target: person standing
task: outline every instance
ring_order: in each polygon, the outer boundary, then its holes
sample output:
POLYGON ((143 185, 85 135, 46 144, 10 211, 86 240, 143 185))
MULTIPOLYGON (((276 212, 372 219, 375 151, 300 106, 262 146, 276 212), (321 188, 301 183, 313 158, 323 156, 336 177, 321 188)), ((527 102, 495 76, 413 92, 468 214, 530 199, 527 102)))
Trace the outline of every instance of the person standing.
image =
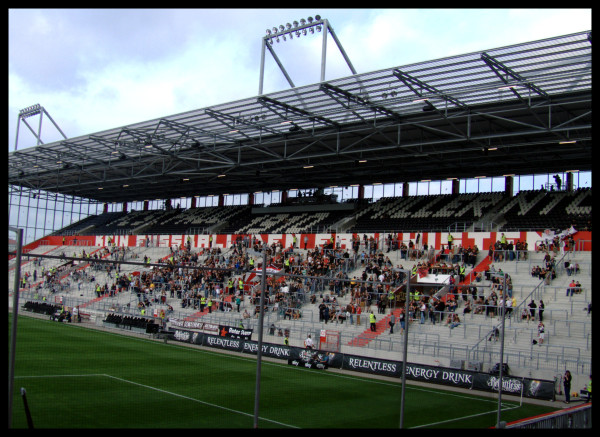
POLYGON ((73 315, 76 322, 81 323, 81 318, 79 310, 79 306, 77 306, 73 308, 73 315))
POLYGON ((592 392, 592 375, 590 374, 589 380, 586 387, 587 393, 587 402, 591 402, 592 392))
POLYGON ((314 346, 314 344, 310 334, 308 334, 308 336, 304 342, 305 348, 309 350, 312 350, 314 346))
POLYGON ((545 327, 543 323, 543 322, 540 321, 538 325, 538 344, 541 346, 543 344, 545 335, 545 327))
POLYGON ((374 311, 371 311, 369 316, 370 318, 370 328, 372 332, 376 332, 376 317, 373 312, 374 311))
POLYGON ((392 312, 389 320, 390 330, 389 334, 393 334, 394 324, 395 326, 395 321, 396 321, 394 313, 392 312))
POLYGON ((543 320, 543 314, 545 306, 545 305, 543 301, 544 300, 540 300, 539 306, 538 307, 538 311, 539 321, 542 322, 543 320))
POLYGON ((399 317, 400 327, 401 329, 400 334, 402 334, 405 328, 405 316, 404 309, 401 309, 400 312, 399 317))
POLYGON ((533 298, 528 306, 529 308, 529 320, 535 321, 535 315, 537 306, 534 301, 533 298))
POLYGON ((563 378, 563 382, 565 397, 565 403, 570 403, 570 394, 572 377, 570 371, 566 370, 564 375, 563 378))

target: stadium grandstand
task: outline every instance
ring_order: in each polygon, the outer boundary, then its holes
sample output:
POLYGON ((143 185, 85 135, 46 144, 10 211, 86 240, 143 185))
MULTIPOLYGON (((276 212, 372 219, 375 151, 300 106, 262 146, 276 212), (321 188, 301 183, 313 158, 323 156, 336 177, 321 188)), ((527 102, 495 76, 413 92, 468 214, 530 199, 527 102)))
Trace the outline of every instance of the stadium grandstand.
MULTIPOLYGON (((561 375, 570 368, 576 388, 588 382, 592 362, 591 279, 592 192, 591 107, 591 35, 589 31, 344 77, 9 152, 9 252, 16 245, 10 227, 24 229, 19 290, 23 310, 56 312, 58 308, 76 309, 83 323, 147 332, 148 324, 171 330, 193 325, 245 327, 256 338, 260 314, 261 270, 266 256, 269 273, 264 320, 266 341, 300 347, 309 333, 327 350, 383 359, 400 356, 405 343, 400 318, 409 321, 408 354, 410 362, 446 368, 490 372, 503 356, 511 375, 555 381, 558 394, 561 375), (495 334, 501 325, 503 304, 508 306, 502 346, 495 334), (371 312, 377 317, 373 331, 368 320, 371 312), (545 335, 540 338, 540 321, 545 325, 545 335)), ((14 292, 15 257, 9 253, 9 306, 14 292)))

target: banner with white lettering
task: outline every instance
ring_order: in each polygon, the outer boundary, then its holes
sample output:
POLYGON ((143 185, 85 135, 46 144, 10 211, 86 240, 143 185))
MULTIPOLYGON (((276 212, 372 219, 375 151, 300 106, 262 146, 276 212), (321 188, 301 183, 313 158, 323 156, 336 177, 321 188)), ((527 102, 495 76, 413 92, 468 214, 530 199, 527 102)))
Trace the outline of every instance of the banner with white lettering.
POLYGON ((401 376, 402 369, 401 362, 384 360, 376 358, 371 358, 359 356, 348 355, 344 355, 342 368, 344 369, 367 373, 373 373, 378 375, 396 377, 401 376))
MULTIPOLYGON (((315 350, 311 350, 268 343, 262 343, 262 356, 286 360, 291 365, 316 369, 325 369, 332 367, 353 371, 402 378, 402 361, 396 361, 315 350)), ((406 379, 485 391, 498 391, 499 376, 491 374, 409 363, 406 367, 406 379)), ((177 329, 169 331, 169 338, 179 341, 232 351, 253 354, 258 354, 258 343, 240 338, 225 337, 199 332, 177 329)), ((555 400, 554 382, 528 378, 520 378, 503 376, 503 393, 531 398, 550 400, 555 400)))
MULTIPOLYGON (((275 344, 263 343, 261 352, 262 356, 281 359, 285 360, 290 358, 291 354, 291 348, 288 346, 279 345, 275 344)), ((242 352, 247 353, 254 354, 254 355, 258 354, 258 342, 250 341, 245 341, 243 347, 242 352)))
MULTIPOLYGON (((551 400, 555 400, 554 382, 548 381, 525 378, 520 378, 508 376, 503 376, 502 381, 502 394, 519 396, 523 395, 523 397, 551 400)), ((498 375, 479 373, 474 375, 474 379, 472 389, 497 392, 499 387, 500 379, 498 375)))
POLYGON ((203 346, 218 348, 231 351, 241 352, 243 345, 244 341, 240 339, 236 339, 224 337, 209 335, 205 334, 204 337, 203 346))
POLYGON ((219 336, 223 337, 243 339, 244 340, 250 340, 252 335, 253 330, 222 325, 219 325, 219 336))
POLYGON ((200 330, 209 333, 217 335, 219 329, 219 325, 208 323, 203 322, 195 320, 188 320, 184 319, 170 318, 169 321, 169 328, 176 328, 192 330, 200 330))
POLYGON ((190 331, 178 329, 173 330, 169 331, 169 335, 172 335, 172 339, 177 341, 189 343, 198 345, 203 344, 203 337, 205 334, 197 332, 190 331))
POLYGON ((341 368, 343 359, 341 354, 325 351, 297 348, 292 348, 292 352, 290 357, 288 360, 288 364, 300 367, 303 367, 315 369, 326 369, 330 367, 341 368))
POLYGON ((429 366, 417 364, 408 363, 406 373, 406 378, 410 380, 414 380, 434 383, 439 384, 451 385, 455 387, 467 388, 471 388, 473 381, 473 372, 446 368, 429 366))

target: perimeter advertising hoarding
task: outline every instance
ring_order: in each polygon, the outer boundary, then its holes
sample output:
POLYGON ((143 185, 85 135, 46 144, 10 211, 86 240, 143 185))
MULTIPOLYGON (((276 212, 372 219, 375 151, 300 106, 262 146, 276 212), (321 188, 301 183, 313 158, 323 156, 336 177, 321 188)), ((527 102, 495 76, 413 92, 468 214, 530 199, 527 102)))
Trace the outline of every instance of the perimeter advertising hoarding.
MULTIPOLYGON (((465 370, 461 370, 410 363, 407 366, 406 379, 411 380, 476 390, 498 392, 499 378, 495 375, 465 370)), ((330 356, 329 367, 371 374, 402 378, 402 362, 337 353, 330 356)), ((205 333, 176 329, 168 334, 171 339, 236 352, 258 354, 258 342, 236 338, 222 337, 205 333)), ((262 343, 262 356, 285 360, 292 365, 320 369, 325 368, 316 364, 327 351, 308 351, 303 348, 287 346, 269 343, 262 343)), ((504 376, 502 394, 513 395, 548 400, 555 400, 554 382, 528 378, 520 378, 504 376)))

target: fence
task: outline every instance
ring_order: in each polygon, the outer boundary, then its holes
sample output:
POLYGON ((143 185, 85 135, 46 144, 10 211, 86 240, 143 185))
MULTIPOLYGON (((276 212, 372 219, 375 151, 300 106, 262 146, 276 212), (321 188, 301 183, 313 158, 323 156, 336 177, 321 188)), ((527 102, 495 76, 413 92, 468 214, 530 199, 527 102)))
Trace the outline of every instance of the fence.
POLYGON ((583 405, 570 408, 564 410, 530 418, 506 424, 504 428, 511 429, 583 429, 592 428, 592 409, 591 402, 583 405))

